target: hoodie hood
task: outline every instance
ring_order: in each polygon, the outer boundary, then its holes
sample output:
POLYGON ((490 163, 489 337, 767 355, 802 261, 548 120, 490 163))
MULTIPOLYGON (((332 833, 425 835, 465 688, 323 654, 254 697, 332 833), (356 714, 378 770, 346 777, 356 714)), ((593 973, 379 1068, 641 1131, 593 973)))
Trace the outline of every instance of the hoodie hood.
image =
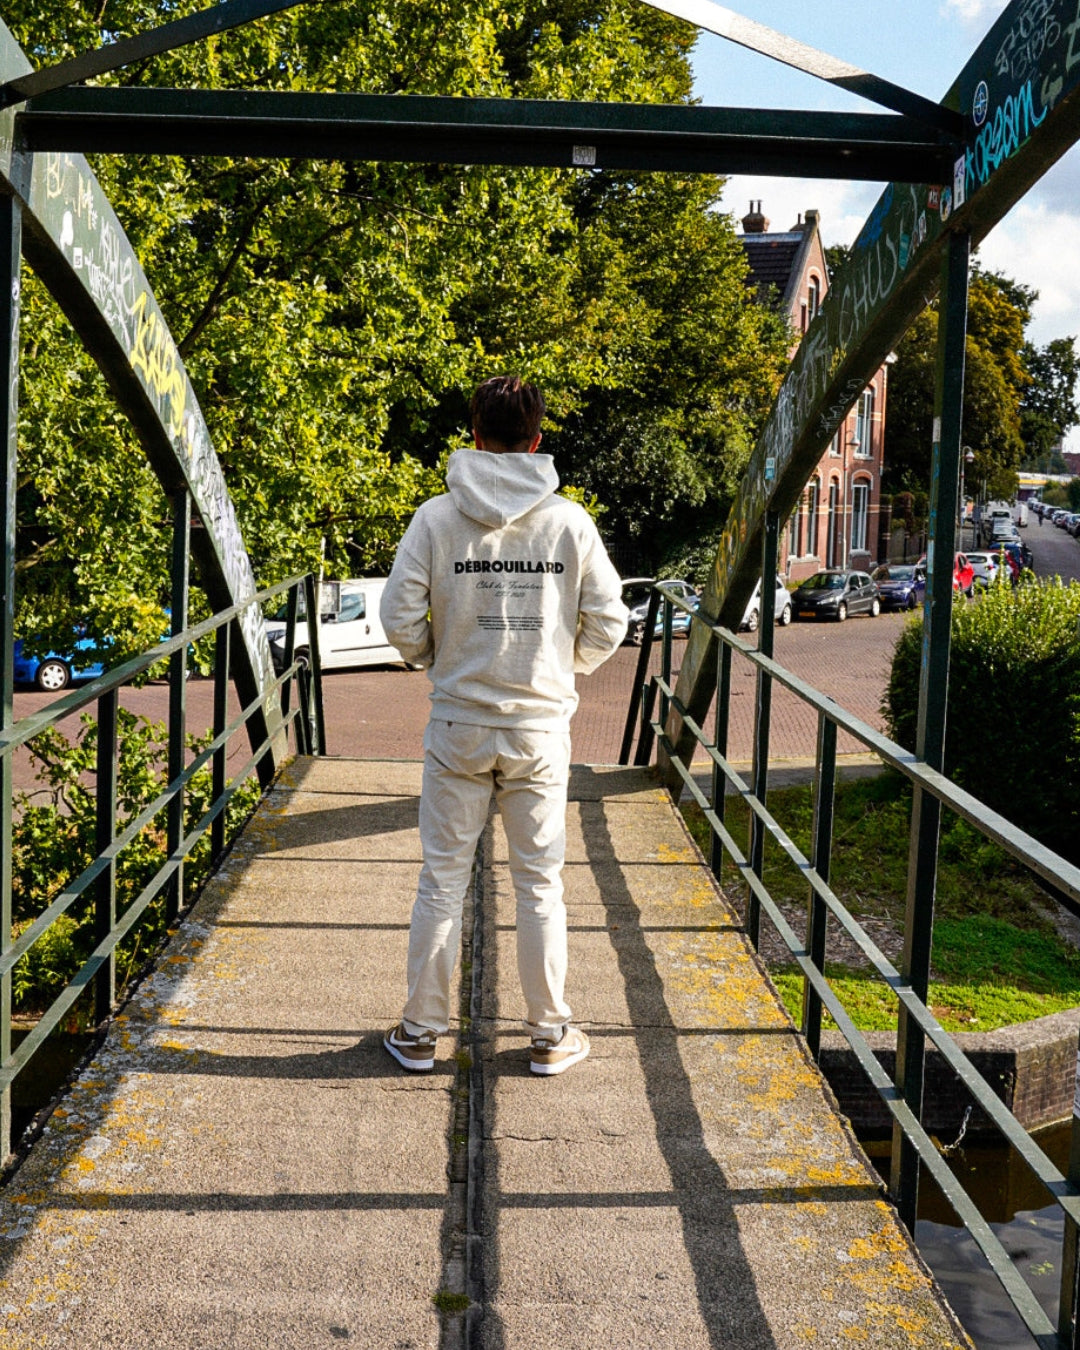
POLYGON ((447 486, 455 506, 466 516, 489 528, 501 528, 517 520, 556 492, 559 482, 551 454, 495 453, 473 449, 462 449, 453 452, 448 460, 447 486))

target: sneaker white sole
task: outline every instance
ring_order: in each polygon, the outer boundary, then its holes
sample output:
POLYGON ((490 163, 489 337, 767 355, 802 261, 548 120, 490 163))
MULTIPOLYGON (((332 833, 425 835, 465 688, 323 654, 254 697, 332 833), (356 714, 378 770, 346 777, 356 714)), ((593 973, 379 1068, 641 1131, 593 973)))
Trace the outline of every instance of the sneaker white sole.
POLYGON ((560 1060, 547 1062, 530 1059, 530 1068, 532 1073, 542 1076, 552 1076, 557 1075, 583 1060, 588 1056, 590 1047, 586 1044, 579 1051, 567 1055, 560 1060))
POLYGON ((389 1037, 384 1037, 383 1042, 384 1047, 403 1068, 410 1071, 429 1071, 433 1069, 435 1060, 433 1051, 430 1058, 420 1059, 408 1056, 394 1044, 389 1037))

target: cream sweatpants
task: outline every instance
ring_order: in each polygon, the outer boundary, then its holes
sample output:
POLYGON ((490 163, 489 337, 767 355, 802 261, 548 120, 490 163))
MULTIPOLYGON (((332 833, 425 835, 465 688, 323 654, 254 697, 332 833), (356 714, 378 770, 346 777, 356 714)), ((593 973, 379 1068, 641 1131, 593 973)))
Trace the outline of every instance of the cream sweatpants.
POLYGON ((516 902, 517 960, 528 1026, 544 1033, 564 1027, 572 1015, 563 998, 567 963, 566 915, 561 877, 565 848, 565 818, 570 756, 569 732, 490 727, 432 719, 424 735, 425 758, 419 820, 423 863, 410 925, 407 974, 408 995, 403 1014, 404 1029, 414 1035, 425 1029, 441 1034, 449 1030, 450 985, 459 950, 463 900, 469 884, 476 846, 487 819, 492 792, 503 820, 516 902))

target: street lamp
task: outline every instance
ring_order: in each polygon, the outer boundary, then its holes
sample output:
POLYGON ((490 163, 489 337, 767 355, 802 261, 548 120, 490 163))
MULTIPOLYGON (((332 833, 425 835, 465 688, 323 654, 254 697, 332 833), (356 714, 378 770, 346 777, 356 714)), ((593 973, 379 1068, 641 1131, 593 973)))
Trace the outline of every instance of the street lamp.
POLYGON ((966 514, 965 507, 965 468, 971 466, 975 459, 975 454, 971 446, 963 446, 960 467, 959 498, 958 505, 959 537, 958 544, 962 552, 963 549, 963 528, 966 514))

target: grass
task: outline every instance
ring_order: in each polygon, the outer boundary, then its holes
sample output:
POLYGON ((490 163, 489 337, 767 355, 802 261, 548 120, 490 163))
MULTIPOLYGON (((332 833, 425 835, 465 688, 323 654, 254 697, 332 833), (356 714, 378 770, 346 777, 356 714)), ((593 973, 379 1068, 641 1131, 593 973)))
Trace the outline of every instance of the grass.
MULTIPOLYGON (((929 1005, 948 1031, 987 1031, 1080 1005, 1080 953, 1058 935, 1050 916, 1054 904, 1028 871, 965 822, 945 812, 942 823, 929 1005)), ((830 882, 841 900, 857 918, 884 921, 895 934, 903 933, 911 793, 900 775, 886 774, 837 786, 830 882)), ((874 971, 830 960, 825 967, 832 986, 857 1027, 863 1030, 893 1030, 896 1025, 896 1000, 874 971)), ((803 852, 809 852, 814 811, 810 787, 770 791, 768 807, 803 852)), ((771 895, 788 911, 805 909, 808 887, 778 846, 767 844, 763 879, 771 895)), ((801 1010, 803 978, 792 962, 773 966, 769 971, 788 1009, 798 1019, 801 1010)), ((728 798, 726 821, 736 841, 746 841, 749 811, 741 800, 728 798)), ((683 808, 690 830, 707 854, 709 827, 697 806, 683 808)), ((730 895, 739 896, 744 889, 732 864, 726 860, 721 880, 730 895)))

